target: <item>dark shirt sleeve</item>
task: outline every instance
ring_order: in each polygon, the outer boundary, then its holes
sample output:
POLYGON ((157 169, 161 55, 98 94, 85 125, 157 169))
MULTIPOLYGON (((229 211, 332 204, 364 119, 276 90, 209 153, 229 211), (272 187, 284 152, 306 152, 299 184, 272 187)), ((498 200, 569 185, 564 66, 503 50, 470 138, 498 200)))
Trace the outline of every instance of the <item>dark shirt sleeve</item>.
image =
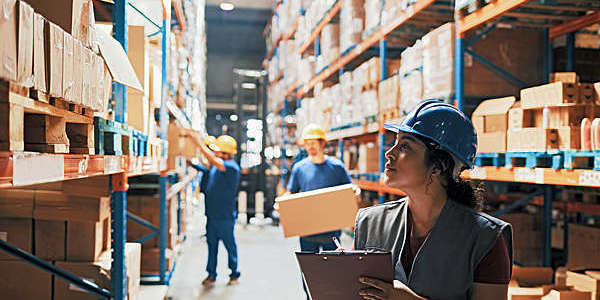
POLYGON ((348 184, 352 183, 352 179, 350 175, 346 169, 342 164, 340 167, 340 174, 341 184, 348 184))
POLYGON ((292 193, 296 193, 300 191, 300 188, 298 180, 299 180, 297 172, 297 168, 293 168, 291 173, 289 181, 286 189, 290 192, 292 193))
POLYGON ((191 164, 192 167, 198 171, 200 171, 204 173, 208 173, 209 169, 205 166, 201 164, 191 164))
POLYGON ((508 284, 511 276, 511 271, 510 258, 508 253, 507 244, 502 234, 500 236, 494 245, 478 265, 474 273, 474 282, 492 284, 508 284))

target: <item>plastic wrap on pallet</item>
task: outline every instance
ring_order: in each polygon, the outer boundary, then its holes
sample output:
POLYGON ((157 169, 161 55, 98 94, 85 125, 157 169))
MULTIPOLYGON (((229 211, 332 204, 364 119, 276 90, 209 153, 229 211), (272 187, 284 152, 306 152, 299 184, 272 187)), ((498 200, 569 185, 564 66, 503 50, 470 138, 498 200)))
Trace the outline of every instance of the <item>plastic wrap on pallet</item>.
POLYGON ((369 34, 381 24, 382 2, 381 0, 365 0, 364 8, 365 10, 365 33, 369 34))
POLYGON ((455 28, 453 23, 447 23, 428 33, 422 38, 423 46, 423 98, 444 98, 451 97, 454 93, 454 42, 455 28))
POLYGON ((324 57, 324 61, 325 65, 329 65, 335 61, 340 55, 340 24, 329 24, 324 26, 321 33, 321 52, 324 57))
POLYGON ((423 65, 423 44, 421 40, 417 40, 413 46, 408 48, 401 53, 401 65, 399 71, 400 75, 405 75, 413 70, 420 69, 423 65))
POLYGON ((346 50, 362 41, 362 32, 364 28, 365 11, 364 10, 364 0, 339 0, 343 2, 340 14, 340 52, 344 53, 346 50))
POLYGON ((403 4, 401 3, 406 1, 396 0, 386 0, 384 6, 381 17, 382 19, 381 23, 383 24, 387 24, 394 20, 394 19, 399 13, 403 11, 402 5, 403 4))
POLYGON ((310 80, 314 77, 315 73, 316 64, 316 60, 314 56, 307 56, 309 57, 302 58, 299 63, 298 70, 298 74, 299 84, 306 85, 307 85, 310 80))
POLYGON ((378 95, 380 103, 380 110, 383 111, 397 110, 399 106, 400 96, 399 75, 394 75, 379 83, 378 90, 378 95))
POLYGON ((345 72, 340 76, 341 94, 343 100, 346 101, 350 101, 352 97, 353 76, 353 72, 345 72))
POLYGON ((370 65, 366 62, 365 62, 355 69, 352 73, 352 84, 353 94, 361 93, 363 89, 368 86, 369 66, 370 65))
POLYGON ((422 72, 419 70, 414 70, 407 74, 403 75, 400 79, 400 92, 401 90, 400 110, 405 114, 409 112, 422 100, 423 84, 422 72))

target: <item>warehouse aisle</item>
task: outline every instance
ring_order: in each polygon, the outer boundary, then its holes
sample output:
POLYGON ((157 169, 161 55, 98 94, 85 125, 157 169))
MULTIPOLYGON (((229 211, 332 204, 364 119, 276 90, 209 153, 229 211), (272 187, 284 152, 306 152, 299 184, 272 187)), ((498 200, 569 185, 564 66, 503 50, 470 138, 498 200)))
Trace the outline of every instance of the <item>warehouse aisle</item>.
POLYGON ((184 247, 184 254, 177 260, 177 266, 172 279, 168 295, 174 300, 209 299, 226 299, 230 300, 243 299, 303 299, 298 268, 293 253, 299 247, 297 238, 284 239, 280 228, 272 226, 262 228, 251 226, 244 228, 240 225, 236 230, 236 238, 238 242, 239 260, 239 267, 242 274, 239 284, 232 286, 227 286, 229 270, 227 268, 227 255, 222 243, 219 250, 218 277, 217 282, 213 288, 206 289, 200 284, 207 274, 205 270, 207 254, 206 243, 200 232, 196 234, 191 233, 184 247))

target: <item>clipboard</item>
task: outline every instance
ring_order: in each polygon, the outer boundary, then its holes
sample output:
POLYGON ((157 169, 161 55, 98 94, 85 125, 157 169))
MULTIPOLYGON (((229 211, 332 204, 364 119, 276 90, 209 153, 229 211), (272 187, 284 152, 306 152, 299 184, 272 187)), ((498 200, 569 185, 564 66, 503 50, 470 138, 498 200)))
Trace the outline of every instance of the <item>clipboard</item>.
POLYGON ((363 300, 359 295, 359 290, 366 286, 358 281, 360 276, 366 276, 375 278, 389 282, 393 282, 394 274, 391 253, 387 252, 345 251, 323 251, 319 253, 305 252, 296 252, 296 256, 309 292, 312 300, 363 300))

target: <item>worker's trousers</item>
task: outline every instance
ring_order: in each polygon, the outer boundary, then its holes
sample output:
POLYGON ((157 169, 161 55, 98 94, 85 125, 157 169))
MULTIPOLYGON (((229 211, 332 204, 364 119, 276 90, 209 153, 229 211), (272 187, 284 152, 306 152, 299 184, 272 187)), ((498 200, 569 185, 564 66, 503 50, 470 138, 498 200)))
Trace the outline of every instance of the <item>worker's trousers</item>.
POLYGON ((236 278, 240 277, 240 273, 238 270, 238 266, 237 247, 234 236, 234 232, 235 220, 226 220, 212 219, 208 218, 206 228, 207 234, 208 256, 207 271, 210 277, 216 278, 217 274, 216 269, 217 265, 218 249, 219 241, 222 241, 228 253, 228 266, 231 271, 230 278, 236 278))

